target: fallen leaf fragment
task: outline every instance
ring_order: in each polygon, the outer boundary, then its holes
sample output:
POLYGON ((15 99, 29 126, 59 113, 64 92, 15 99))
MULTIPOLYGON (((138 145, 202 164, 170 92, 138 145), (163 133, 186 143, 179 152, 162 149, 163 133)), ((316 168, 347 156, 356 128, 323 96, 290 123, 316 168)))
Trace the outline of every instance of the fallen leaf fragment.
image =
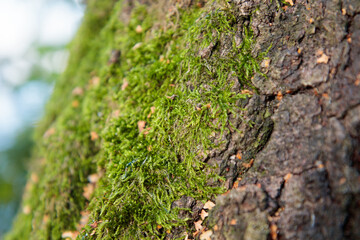
POLYGON ((27 215, 31 213, 31 207, 29 205, 25 205, 23 208, 23 212, 26 216, 27 215))
POLYGON ((213 233, 212 230, 210 230, 203 232, 200 236, 200 240, 211 240, 211 238, 210 238, 213 233))
POLYGON ((254 159, 251 159, 249 163, 243 163, 242 166, 246 168, 251 168, 254 162, 254 159))
POLYGON ((99 135, 94 131, 92 131, 91 134, 91 140, 94 141, 98 139, 99 137, 99 135))
POLYGON ((84 92, 82 88, 81 87, 77 87, 73 89, 72 93, 74 96, 78 96, 83 95, 84 92))
POLYGON ((37 183, 39 180, 39 178, 37 174, 33 173, 32 173, 30 177, 32 182, 37 183))
POLYGON ((55 128, 50 128, 45 132, 43 137, 46 138, 50 137, 52 135, 56 132, 55 128))
POLYGON ((286 174, 284 178, 285 182, 285 183, 293 176, 291 175, 293 174, 290 173, 286 174))
POLYGON ((277 211, 276 211, 274 215, 277 217, 279 216, 282 211, 284 211, 284 207, 279 208, 277 211))
POLYGON ((91 196, 93 193, 95 189, 95 188, 94 184, 90 183, 83 187, 83 196, 88 200, 90 200, 91 196))
POLYGON ((230 192, 230 190, 229 190, 224 193, 220 195, 225 196, 229 194, 230 192))
POLYGON ((174 95, 170 96, 166 96, 166 98, 173 100, 177 97, 177 95, 174 95))
POLYGON ((81 211, 81 218, 77 227, 77 230, 81 230, 88 222, 90 213, 89 211, 81 211))
POLYGON ((237 219, 233 219, 230 221, 230 225, 236 225, 237 223, 237 219))
POLYGON ((138 121, 138 125, 137 123, 138 127, 138 129, 140 133, 144 131, 146 125, 146 121, 138 121))
POLYGON ((142 33, 143 31, 142 27, 140 26, 142 25, 137 25, 136 30, 135 28, 136 33, 142 33))
POLYGON ((281 91, 280 90, 277 94, 277 98, 276 96, 277 100, 281 101, 283 97, 283 95, 281 91))
POLYGON ((321 161, 317 161, 316 164, 317 168, 319 169, 323 169, 325 167, 323 163, 321 161))
POLYGON ((97 228, 98 224, 98 223, 99 222, 95 221, 91 224, 89 225, 93 228, 97 228))
POLYGON ((203 221, 201 220, 196 221, 198 222, 194 222, 195 227, 196 231, 201 231, 203 228, 203 226, 201 225, 203 221))
POLYGON ((150 118, 153 113, 154 115, 155 111, 155 107, 154 106, 150 108, 150 112, 147 117, 148 118, 150 118))
POLYGON ((357 76, 357 78, 354 84, 356 85, 354 86, 359 86, 360 84, 360 72, 357 76))
POLYGON ((253 92, 247 89, 245 89, 241 91, 241 94, 246 94, 253 95, 253 92))
POLYGON ((152 129, 149 127, 145 129, 142 133, 145 135, 149 134, 149 131, 152 129))
POLYGON ((346 178, 344 177, 340 179, 339 184, 342 185, 345 183, 346 183, 346 178))
POLYGON ((285 0, 285 2, 289 3, 292 7, 294 5, 293 0, 285 0))
POLYGON ((204 220, 208 215, 208 213, 203 209, 202 208, 200 215, 201 219, 204 220))
POLYGON ((197 111, 201 111, 203 109, 201 107, 203 106, 201 104, 197 104, 197 106, 195 106, 195 108, 197 111))
POLYGON ((322 49, 318 49, 316 52, 316 55, 319 56, 320 56, 324 53, 322 49))
POLYGON ((197 7, 201 8, 205 5, 204 4, 200 2, 196 4, 197 6, 197 7))
POLYGON ((74 100, 72 103, 72 107, 77 108, 79 105, 79 101, 78 100, 74 100))
POLYGON ((88 181, 91 183, 97 183, 100 178, 99 174, 95 173, 88 176, 88 181))
POLYGON ((238 188, 239 182, 240 181, 235 181, 233 185, 233 188, 238 188))
POLYGON ((324 64, 328 63, 329 59, 329 57, 323 53, 317 60, 317 63, 326 63, 324 64))
POLYGON ((62 238, 67 238, 65 239, 69 238, 72 239, 76 239, 76 238, 79 233, 80 232, 74 231, 66 231, 62 233, 62 238))
POLYGON ((49 221, 50 217, 49 215, 45 214, 43 217, 42 222, 45 224, 49 221))
POLYGON ((133 47, 132 49, 135 50, 141 47, 142 45, 142 43, 140 42, 138 43, 136 43, 133 47))
POLYGON ((211 201, 207 201, 204 205, 203 209, 208 209, 211 210, 214 206, 215 208, 215 203, 214 203, 211 201))
POLYGON ((96 86, 98 86, 100 82, 100 78, 96 76, 95 76, 91 78, 90 81, 90 86, 98 87, 96 86))
POLYGON ((127 88, 129 84, 126 78, 123 79, 123 85, 122 83, 121 90, 123 91, 127 88))
POLYGON ((115 118, 119 117, 120 113, 120 110, 115 110, 111 113, 111 117, 114 118, 115 118))
POLYGON ((270 63, 270 59, 267 59, 263 60, 263 62, 261 64, 262 67, 267 68, 269 67, 270 63))
POLYGON ((185 235, 185 239, 183 240, 188 240, 189 237, 186 231, 184 234, 185 235))

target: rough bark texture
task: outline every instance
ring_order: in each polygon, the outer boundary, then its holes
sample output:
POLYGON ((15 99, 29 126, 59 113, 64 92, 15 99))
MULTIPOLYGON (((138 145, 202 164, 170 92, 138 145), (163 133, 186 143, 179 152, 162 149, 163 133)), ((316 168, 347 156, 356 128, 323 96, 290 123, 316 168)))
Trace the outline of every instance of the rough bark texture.
MULTIPOLYGON (((360 126, 360 0, 288 0, 288 5, 276 0, 233 0, 224 2, 234 15, 232 24, 237 31, 233 41, 226 33, 197 53, 210 65, 209 69, 216 69, 216 58, 231 56, 232 47, 244 41, 244 28, 253 29, 255 43, 251 54, 255 56, 269 50, 267 57, 261 64, 261 71, 268 76, 258 73, 250 80, 257 93, 246 99, 237 100, 236 105, 240 111, 245 108, 245 114, 228 113, 228 127, 223 133, 215 133, 209 137, 218 147, 201 153, 202 161, 214 167, 218 173, 226 178, 224 185, 229 191, 213 199, 216 204, 204 223, 211 239, 227 240, 298 239, 360 239, 360 126)), ((90 115, 90 128, 86 122, 83 132, 77 132, 77 123, 69 130, 79 134, 87 133, 86 140, 72 140, 80 146, 84 143, 94 147, 87 156, 103 162, 98 165, 100 172, 108 171, 105 164, 111 163, 120 153, 109 147, 121 143, 122 139, 113 141, 105 134, 104 140, 109 142, 107 146, 114 154, 105 155, 101 150, 103 145, 96 132, 109 125, 110 118, 119 117, 120 113, 114 114, 117 105, 107 96, 101 96, 106 90, 86 95, 85 107, 97 98, 98 102, 109 101, 110 110, 102 110, 103 106, 85 111, 85 116, 90 115)), ((171 208, 184 208, 179 212, 180 218, 189 217, 188 226, 176 226, 165 233, 159 226, 159 233, 170 239, 183 236, 185 230, 199 220, 205 204, 197 199, 185 195, 171 204, 171 208)), ((120 51, 113 51, 102 79, 102 84, 108 85, 109 94, 123 91, 127 86, 128 82, 118 82, 117 68, 111 68, 125 59, 119 60, 122 56, 120 51)), ((83 214, 80 209, 89 203, 81 196, 73 197, 86 184, 80 177, 75 179, 78 189, 73 192, 73 185, 59 186, 60 191, 69 188, 67 196, 58 196, 59 200, 75 199, 74 204, 57 208, 59 214, 67 210, 64 218, 69 218, 68 213, 77 209, 77 219, 83 214)), ((115 188, 120 188, 120 183, 102 191, 106 184, 113 184, 112 179, 118 173, 104 174, 105 180, 97 193, 108 205, 104 204, 116 217, 121 205, 117 208, 108 207, 121 193, 112 194, 115 188)), ((59 218, 51 215, 53 210, 46 206, 34 214, 44 232, 44 236, 59 236, 65 229, 66 221, 58 228, 47 224, 42 218, 59 218)), ((110 240, 105 220, 99 220, 104 210, 93 200, 95 221, 88 225, 88 232, 99 239, 103 236, 110 240)), ((238 94, 244 91, 244 84, 230 71, 227 76, 231 91, 238 94)), ((130 21, 131 12, 135 5, 130 1, 124 1, 124 8, 118 17, 126 26, 130 21)), ((65 170, 64 179, 68 176, 87 175, 97 170, 94 166, 87 171, 70 169, 66 172, 68 166, 66 161, 62 166, 65 170)), ((74 143, 69 148, 77 164, 76 156, 83 154, 74 143)), ((180 8, 186 9, 194 5, 194 1, 178 1, 180 8)), ((52 176, 51 181, 42 183, 48 190, 58 183, 52 176)), ((51 140, 54 147, 51 157, 55 158, 57 149, 56 140, 51 140)), ((113 31, 116 38, 116 28, 110 24, 106 31, 113 31)), ((199 81, 205 93, 211 87, 199 81)), ((113 99, 126 101, 132 97, 124 94, 125 98, 118 97, 113 99)), ((110 226, 118 234, 122 234, 123 229, 110 226)), ((151 7, 154 1, 138 1, 151 7)), ((50 118, 54 120, 61 111, 56 110, 50 118)), ((193 87, 190 81, 185 84, 191 93, 193 87)), ((195 238, 210 239, 198 232, 195 238)), ((144 95, 142 87, 132 91, 144 95)), ((205 1, 196 1, 198 7, 202 7, 205 1)), ((106 14, 102 13, 97 17, 105 19, 106 14)), ((173 100, 178 96, 174 95, 165 98, 173 100)), ((28 223, 28 234, 33 231, 28 223)), ((209 185, 218 185, 209 179, 209 185)), ((76 85, 67 88, 69 93, 76 85)), ((179 154, 177 161, 184 161, 179 154)), ((34 218, 27 213, 27 220, 34 218)), ((203 106, 194 106, 202 111, 203 106)), ((82 124, 82 114, 78 121, 82 124)), ((135 141, 144 141, 134 137, 135 141)))
MULTIPOLYGON (((259 10, 254 14, 251 25, 255 29, 258 49, 263 49, 273 44, 269 53, 270 63, 267 72, 268 79, 257 76, 253 79, 253 83, 259 90, 259 105, 270 106, 269 111, 275 113, 271 118, 274 123, 274 128, 266 145, 255 157, 253 166, 243 177, 237 189, 232 189, 228 195, 218 197, 216 209, 212 213, 210 218, 217 227, 214 239, 359 239, 360 205, 359 151, 360 147, 360 51, 360 2, 335 0, 321 1, 298 1, 294 5, 287 8, 285 12, 276 12, 276 5, 257 1, 235 1, 239 15, 246 17, 258 6, 259 10)), ((246 149, 247 143, 243 146, 238 145, 239 149, 246 149)), ((239 141, 230 140, 232 145, 239 141)), ((249 112, 254 107, 248 106, 249 112)), ((245 130, 245 136, 250 134, 245 130)))

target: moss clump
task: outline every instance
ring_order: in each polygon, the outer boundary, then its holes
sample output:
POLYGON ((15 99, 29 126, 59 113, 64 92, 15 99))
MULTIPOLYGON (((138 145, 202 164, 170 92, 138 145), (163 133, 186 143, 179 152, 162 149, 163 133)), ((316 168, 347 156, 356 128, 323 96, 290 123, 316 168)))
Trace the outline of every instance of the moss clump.
MULTIPOLYGON (((38 170, 42 180, 33 186, 25 203, 31 205, 31 215, 20 215, 18 221, 25 217, 32 220, 32 230, 29 219, 27 227, 15 226, 14 234, 7 239, 15 239, 22 234, 34 239, 60 238, 63 231, 75 229, 80 217, 80 212, 86 208, 91 211, 91 221, 80 234, 78 239, 132 239, 163 238, 173 227, 186 225, 186 219, 178 219, 179 209, 171 209, 171 203, 184 195, 204 201, 224 191, 219 182, 220 177, 213 173, 212 169, 201 161, 208 149, 217 147, 209 137, 215 132, 222 132, 229 124, 229 114, 238 114, 236 102, 249 96, 232 91, 232 86, 228 80, 229 74, 237 76, 242 86, 251 86, 250 77, 259 70, 258 62, 264 55, 256 57, 251 56, 252 37, 251 30, 241 29, 242 41, 236 42, 235 35, 240 32, 231 8, 219 9, 216 4, 203 10, 197 7, 187 8, 173 8, 175 15, 168 17, 166 24, 158 25, 163 13, 155 9, 165 3, 160 1, 150 6, 137 3, 117 2, 109 14, 112 1, 100 1, 108 3, 99 9, 108 9, 98 16, 102 23, 96 34, 90 30, 92 21, 85 20, 83 27, 73 45, 70 63, 80 63, 79 69, 70 66, 57 86, 44 125, 52 130, 50 136, 43 140, 44 146, 40 148, 47 163, 38 170), (86 177, 97 170, 104 174, 87 208, 82 188, 87 184, 86 177), (118 20, 123 12, 130 7, 130 21, 126 23, 118 20), (56 108, 61 93, 72 96, 60 103, 61 108, 56 108), (70 94, 75 87, 82 87, 84 94, 70 94), (223 42, 230 47, 220 54, 219 45, 223 42), (208 184, 210 178, 214 184, 208 184), (85 39, 90 42, 81 43, 85 39)), ((97 1, 89 1, 89 11, 97 11, 97 1)))

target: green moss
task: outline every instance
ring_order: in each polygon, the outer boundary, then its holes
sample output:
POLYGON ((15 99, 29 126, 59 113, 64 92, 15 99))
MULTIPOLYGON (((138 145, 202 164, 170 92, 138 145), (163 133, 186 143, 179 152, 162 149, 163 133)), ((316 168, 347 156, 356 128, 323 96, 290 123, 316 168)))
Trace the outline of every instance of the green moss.
POLYGON ((229 124, 229 114, 238 114, 236 102, 249 96, 233 92, 228 80, 229 74, 236 75, 243 87, 251 87, 250 79, 259 69, 258 63, 264 56, 251 56, 252 32, 248 29, 238 29, 232 9, 214 7, 203 10, 193 7, 189 9, 177 9, 174 17, 168 17, 166 25, 157 25, 163 16, 152 7, 135 3, 128 23, 119 21, 124 7, 122 0, 113 5, 113 1, 90 1, 84 23, 72 45, 69 66, 57 85, 44 121, 38 130, 38 141, 43 143, 38 149, 38 156, 46 159, 45 164, 38 168, 39 183, 33 183, 24 201, 32 210, 30 214, 19 216, 12 234, 8 235, 8 239, 24 239, 19 236, 28 236, 32 239, 59 239, 63 231, 75 229, 80 217, 80 211, 88 208, 91 212, 91 222, 99 223, 94 233, 90 225, 79 235, 78 239, 133 239, 162 238, 175 227, 186 225, 186 219, 178 219, 179 209, 171 209, 172 202, 185 195, 204 201, 224 191, 219 182, 220 177, 213 173, 212 169, 202 162, 203 155, 211 148, 216 148, 209 136, 215 132, 223 132, 229 124), (84 187, 87 183, 86 177, 98 169, 104 174, 87 208, 87 200, 82 196, 84 187), (220 54, 219 46, 222 41, 228 41, 229 50, 220 54), (119 51, 119 59, 108 61, 111 51, 119 51), (242 42, 236 43, 234 34, 242 30, 242 42), (208 49, 212 52, 209 57, 200 57, 199 52, 208 49), (71 94, 74 87, 82 87, 84 94, 71 94), (56 131, 43 137, 45 130, 50 128, 56 131), (145 128, 141 133, 137 125, 146 122, 145 128), (101 138, 91 137, 91 132, 97 133, 101 138), (208 185, 209 179, 214 179, 215 185, 208 185), (32 224, 23 218, 32 219, 32 224), (161 230, 156 229, 158 225, 162 226, 161 230))

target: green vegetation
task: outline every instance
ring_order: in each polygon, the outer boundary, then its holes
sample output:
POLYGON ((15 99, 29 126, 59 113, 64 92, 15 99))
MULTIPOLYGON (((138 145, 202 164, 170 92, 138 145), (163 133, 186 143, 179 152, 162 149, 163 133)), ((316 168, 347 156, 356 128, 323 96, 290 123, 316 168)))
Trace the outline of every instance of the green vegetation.
POLYGON ((251 56, 252 32, 248 29, 238 29, 236 18, 230 8, 220 8, 213 4, 204 10, 197 7, 183 9, 173 8, 174 16, 168 16, 167 22, 160 24, 165 15, 159 6, 167 5, 160 1, 155 7, 136 4, 131 11, 131 17, 128 23, 119 21, 124 7, 122 1, 89 1, 88 12, 78 35, 71 46, 71 58, 67 70, 59 81, 47 110, 47 116, 38 130, 37 141, 44 143, 37 148, 37 159, 44 158, 43 164, 35 167, 40 180, 29 184, 29 190, 24 198, 24 205, 31 209, 30 213, 19 215, 12 232, 7 239, 59 239, 65 230, 75 230, 80 218, 80 212, 87 209, 91 212, 90 223, 96 222, 96 229, 88 223, 77 239, 132 239, 163 238, 173 227, 186 225, 186 219, 178 219, 179 209, 171 209, 171 203, 184 195, 205 201, 224 191, 219 177, 202 160, 209 150, 217 147, 212 137, 230 127, 229 115, 239 113, 237 101, 250 96, 233 91, 228 77, 236 76, 242 86, 252 87, 249 80, 259 69, 258 63, 265 55, 251 56), (87 176, 96 172, 103 175, 89 203, 83 196, 83 189, 87 183, 87 176), (230 46, 226 52, 217 51, 222 43, 230 46), (236 41, 235 34, 240 31, 242 38, 241 42, 236 41), (214 180, 215 184, 209 184, 210 179, 214 180))

